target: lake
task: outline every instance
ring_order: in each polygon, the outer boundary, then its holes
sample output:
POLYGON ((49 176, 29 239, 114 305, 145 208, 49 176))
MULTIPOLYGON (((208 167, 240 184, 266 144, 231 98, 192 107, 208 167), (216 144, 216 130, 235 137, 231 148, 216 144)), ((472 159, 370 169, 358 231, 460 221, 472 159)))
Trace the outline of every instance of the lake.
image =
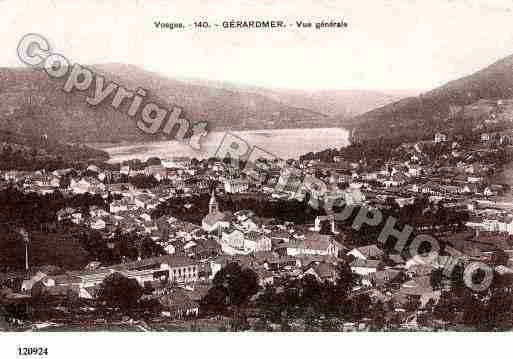
MULTIPOLYGON (((286 159, 290 158, 297 159, 301 155, 311 152, 317 152, 329 148, 340 148, 349 144, 349 134, 347 130, 340 128, 316 128, 314 129, 287 129, 243 131, 231 131, 230 133, 243 139, 251 147, 256 146, 278 157, 286 159)), ((95 146, 109 153, 110 157, 109 163, 116 163, 135 158, 145 160, 153 156, 165 159, 170 159, 174 157, 194 157, 199 159, 213 157, 228 132, 211 132, 203 139, 201 151, 196 150, 177 141, 166 141, 142 143, 120 146, 95 146)))

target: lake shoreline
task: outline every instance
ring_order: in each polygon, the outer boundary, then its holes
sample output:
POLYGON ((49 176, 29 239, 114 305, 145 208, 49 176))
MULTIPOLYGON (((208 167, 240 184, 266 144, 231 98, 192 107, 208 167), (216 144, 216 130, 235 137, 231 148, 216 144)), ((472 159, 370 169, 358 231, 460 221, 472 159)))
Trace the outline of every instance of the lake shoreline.
POLYGON ((221 145, 226 134, 231 134, 242 140, 248 148, 257 147, 280 158, 292 158, 297 159, 302 155, 311 151, 315 152, 323 149, 346 147, 349 143, 349 131, 339 127, 330 127, 326 128, 305 128, 233 131, 227 132, 210 132, 202 142, 202 149, 198 151, 178 141, 143 141, 135 143, 123 144, 99 143, 88 143, 89 146, 105 151, 110 155, 109 163, 117 163, 132 159, 139 159, 143 160, 155 156, 160 158, 187 157, 200 159, 214 156, 221 145))
MULTIPOLYGON (((332 129, 337 130, 341 130, 349 132, 350 130, 344 127, 321 127, 299 128, 294 128, 265 129, 251 130, 238 130, 222 131, 224 130, 216 131, 209 131, 207 135, 213 133, 244 133, 263 134, 270 131, 294 131, 317 130, 328 130, 332 129)), ((98 149, 109 148, 119 146, 127 146, 148 145, 157 144, 171 141, 175 140, 146 140, 142 141, 132 141, 110 142, 85 142, 84 144, 93 148, 98 149)))

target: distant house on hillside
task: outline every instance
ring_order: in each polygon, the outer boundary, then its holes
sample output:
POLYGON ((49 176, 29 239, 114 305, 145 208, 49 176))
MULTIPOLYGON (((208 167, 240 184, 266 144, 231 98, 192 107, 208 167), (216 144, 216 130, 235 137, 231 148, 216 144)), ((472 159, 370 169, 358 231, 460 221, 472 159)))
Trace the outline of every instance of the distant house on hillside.
POLYGON ((351 255, 357 258, 363 259, 366 260, 377 260, 382 258, 384 253, 382 250, 375 245, 369 245, 365 246, 359 247, 353 249, 347 253, 347 255, 351 255))
POLYGON ((435 144, 436 143, 446 142, 447 140, 447 135, 444 134, 440 132, 437 132, 434 137, 435 144))

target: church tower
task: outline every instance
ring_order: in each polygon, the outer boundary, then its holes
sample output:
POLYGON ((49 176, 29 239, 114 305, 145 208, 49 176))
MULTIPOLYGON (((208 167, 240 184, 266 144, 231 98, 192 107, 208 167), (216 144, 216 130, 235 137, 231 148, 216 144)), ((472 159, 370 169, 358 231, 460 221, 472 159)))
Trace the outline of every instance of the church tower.
POLYGON ((218 203, 216 198, 215 195, 215 189, 213 189, 211 195, 211 197, 209 203, 209 214, 214 214, 218 213, 219 209, 218 203))

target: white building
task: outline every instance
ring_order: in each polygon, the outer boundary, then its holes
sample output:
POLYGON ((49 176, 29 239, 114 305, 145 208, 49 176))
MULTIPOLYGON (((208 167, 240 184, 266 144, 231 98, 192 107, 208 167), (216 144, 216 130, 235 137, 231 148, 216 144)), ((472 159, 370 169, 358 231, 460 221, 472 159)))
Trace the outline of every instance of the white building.
POLYGON ((239 179, 225 179, 224 182, 224 188, 226 193, 243 193, 248 191, 249 187, 249 183, 247 180, 239 179))
POLYGON ((440 132, 437 132, 434 137, 435 144, 436 143, 446 142, 447 140, 447 135, 444 134, 440 132))

